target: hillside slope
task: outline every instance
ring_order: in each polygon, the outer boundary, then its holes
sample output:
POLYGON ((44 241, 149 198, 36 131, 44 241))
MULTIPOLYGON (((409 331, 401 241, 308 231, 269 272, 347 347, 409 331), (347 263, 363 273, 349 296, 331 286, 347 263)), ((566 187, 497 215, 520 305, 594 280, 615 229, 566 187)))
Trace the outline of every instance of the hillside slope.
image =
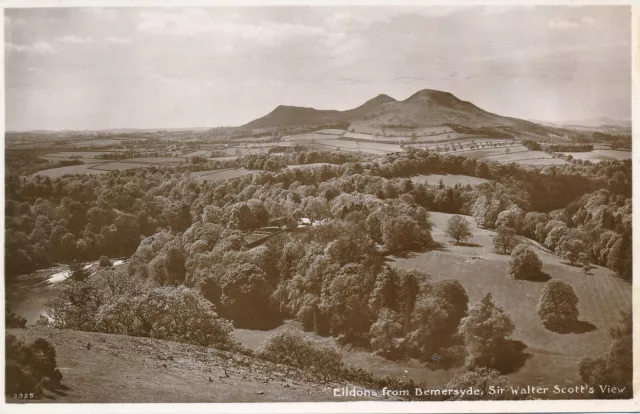
MULTIPOLYGON (((103 403, 107 402, 128 403, 225 402, 266 402, 349 401, 348 397, 334 398, 331 389, 345 385, 335 384, 319 384, 300 371, 239 354, 180 343, 153 339, 29 326, 27 329, 8 329, 7 333, 30 342, 39 337, 49 340, 55 347, 57 355, 57 364, 64 377, 62 383, 70 389, 44 399, 39 402, 81 403, 103 403)), ((8 404, 23 401, 7 399, 8 404)))
POLYGON ((348 122, 377 127, 388 125, 409 125, 413 127, 432 127, 453 124, 468 128, 499 128, 507 131, 526 133, 543 136, 559 133, 558 129, 515 118, 504 117, 484 110, 469 102, 461 100, 449 92, 427 89, 423 89, 401 102, 387 95, 381 94, 356 108, 344 111, 330 110, 321 110, 291 106, 278 106, 274 111, 241 127, 244 128, 284 128, 294 126, 326 124, 340 122, 348 122))

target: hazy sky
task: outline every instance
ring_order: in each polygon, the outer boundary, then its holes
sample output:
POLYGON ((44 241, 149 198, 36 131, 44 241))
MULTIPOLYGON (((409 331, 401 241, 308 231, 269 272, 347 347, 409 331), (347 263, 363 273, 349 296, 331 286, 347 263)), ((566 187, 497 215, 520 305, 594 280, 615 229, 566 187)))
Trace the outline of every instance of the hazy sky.
POLYGON ((508 116, 555 121, 603 116, 629 118, 631 109, 630 7, 436 7, 413 8, 385 7, 307 7, 140 9, 14 9, 5 11, 6 129, 93 129, 131 127, 173 127, 238 125, 264 115, 280 104, 342 110, 352 108, 383 92, 401 101, 424 87, 448 91, 487 110, 508 116))

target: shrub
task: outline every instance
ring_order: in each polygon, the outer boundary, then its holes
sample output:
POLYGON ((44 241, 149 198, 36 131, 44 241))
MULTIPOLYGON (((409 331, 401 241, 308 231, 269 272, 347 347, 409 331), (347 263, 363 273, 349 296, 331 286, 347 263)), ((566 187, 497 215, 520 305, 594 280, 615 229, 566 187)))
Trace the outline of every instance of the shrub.
POLYGON ((472 237, 473 235, 471 231, 470 225, 464 217, 456 215, 452 217, 448 220, 447 225, 445 232, 448 236, 456 240, 456 244, 458 244, 462 241, 466 240, 472 237))
POLYGON ((511 258, 508 265, 508 274, 515 279, 534 280, 539 279, 542 267, 542 262, 534 251, 524 244, 521 244, 514 248, 511 254, 511 258))
POLYGON ((6 308, 5 315, 5 328, 25 328, 27 321, 26 319, 12 312, 10 308, 6 308))
POLYGON ((567 282, 559 280, 553 279, 548 281, 543 290, 539 301, 536 310, 546 328, 555 331, 563 331, 570 327, 578 321, 578 312, 577 305, 579 300, 571 286, 567 282))
POLYGON ((113 264, 111 260, 106 256, 101 256, 99 260, 99 267, 102 268, 108 268, 113 266, 113 264))
POLYGON ((85 270, 81 263, 74 263, 69 266, 69 272, 70 274, 69 279, 73 281, 80 282, 84 282, 89 276, 89 271, 85 270))
POLYGON ((5 339, 6 358, 5 375, 6 381, 5 394, 8 395, 19 393, 33 393, 40 396, 45 384, 55 386, 61 382, 62 375, 56 366, 56 354, 55 349, 51 343, 45 339, 39 338, 30 344, 26 344, 22 341, 17 339, 14 335, 7 335, 5 339))
POLYGON ((285 330, 271 335, 261 346, 257 353, 258 356, 268 361, 285 364, 293 367, 302 369, 321 376, 326 379, 337 376, 341 373, 343 367, 341 355, 335 348, 306 339, 296 332, 288 330, 285 330))

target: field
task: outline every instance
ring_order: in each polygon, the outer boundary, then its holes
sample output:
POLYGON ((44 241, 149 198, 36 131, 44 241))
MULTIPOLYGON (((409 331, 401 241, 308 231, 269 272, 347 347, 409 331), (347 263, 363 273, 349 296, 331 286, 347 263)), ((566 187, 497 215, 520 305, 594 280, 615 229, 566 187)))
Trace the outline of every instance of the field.
POLYGON ((345 132, 345 130, 339 129, 325 129, 321 130, 315 131, 316 134, 329 135, 343 135, 345 132))
POLYGON ((323 150, 338 150, 359 152, 376 155, 383 155, 394 152, 402 152, 403 150, 399 145, 395 144, 368 142, 345 141, 334 139, 326 139, 317 140, 311 145, 315 148, 323 150))
POLYGON ((337 135, 335 134, 324 134, 316 132, 315 133, 311 133, 292 135, 283 136, 281 140, 286 142, 290 141, 308 141, 320 139, 327 139, 327 135, 337 135))
POLYGON ((108 171, 104 170, 93 169, 91 168, 97 164, 87 164, 83 165, 79 165, 61 167, 40 171, 31 175, 34 176, 38 175, 52 178, 57 178, 69 174, 102 174, 108 171))
POLYGON ((142 168, 151 166, 148 164, 144 163, 126 162, 108 162, 108 163, 93 165, 89 170, 102 170, 106 171, 125 170, 137 168, 142 168))
POLYGON ((603 160, 620 160, 631 159, 632 155, 632 151, 623 151, 607 149, 597 149, 590 152, 564 152, 563 154, 567 155, 571 155, 575 159, 584 160, 588 160, 592 162, 599 162, 603 160))
POLYGON ((494 161, 502 163, 508 163, 515 162, 519 164, 534 165, 560 165, 568 163, 561 159, 553 158, 552 155, 542 151, 531 151, 521 145, 516 145, 507 147, 464 150, 453 153, 460 156, 488 161, 494 161), (508 154, 506 148, 510 150, 508 154))
POLYGON ((259 170, 249 170, 242 168, 237 169, 217 170, 205 172, 192 173, 192 177, 195 177, 196 181, 201 182, 206 180, 207 181, 223 180, 224 179, 234 178, 263 171, 259 170))
POLYGON ((414 183, 420 183, 432 185, 438 185, 441 180, 446 187, 452 187, 457 184, 464 185, 469 185, 473 186, 488 182, 488 180, 482 178, 464 175, 455 175, 451 174, 447 175, 432 174, 430 175, 421 175, 415 176, 411 178, 414 183))
MULTIPOLYGON (((511 339, 523 341, 527 348, 523 351, 531 355, 522 368, 509 376, 513 382, 521 385, 538 384, 553 378, 554 384, 580 384, 576 363, 584 356, 603 353, 610 343, 609 329, 619 318, 619 312, 631 309, 631 285, 615 277, 611 270, 598 266, 588 274, 584 274, 582 269, 564 264, 559 258, 533 242, 535 251, 543 262, 543 270, 553 278, 564 280, 573 286, 580 300, 578 307, 581 320, 595 325, 596 329, 590 332, 578 334, 558 334, 545 329, 535 311, 544 283, 512 280, 506 273, 508 257, 492 252, 493 231, 478 228, 472 223, 474 237, 467 242, 480 246, 454 246, 444 232, 449 215, 442 213, 431 213, 434 239, 446 246, 444 251, 421 253, 409 258, 393 258, 396 265, 406 268, 422 270, 428 273, 436 280, 454 278, 462 283, 472 303, 482 299, 486 293, 491 293, 495 302, 500 305, 513 320, 516 328, 511 339)), ((473 219, 468 217, 468 222, 473 223, 473 219)))

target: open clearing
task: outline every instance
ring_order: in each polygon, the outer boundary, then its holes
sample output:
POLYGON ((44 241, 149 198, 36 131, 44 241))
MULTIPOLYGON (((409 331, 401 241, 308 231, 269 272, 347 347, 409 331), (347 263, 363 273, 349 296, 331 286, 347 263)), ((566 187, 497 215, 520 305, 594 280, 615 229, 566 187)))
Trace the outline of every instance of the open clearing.
POLYGON ((467 241, 479 247, 455 246, 444 233, 447 221, 452 215, 441 213, 431 213, 434 240, 443 244, 446 250, 420 253, 408 258, 393 258, 394 262, 401 267, 425 271, 435 280, 458 279, 467 291, 471 304, 481 300, 487 293, 491 293, 495 302, 501 306, 512 319, 516 328, 511 338, 522 341, 528 347, 523 351, 532 355, 519 371, 510 375, 510 379, 516 384, 579 384, 580 380, 577 369, 578 362, 583 356, 600 354, 606 350, 611 341, 608 330, 620 319, 620 311, 631 310, 631 285, 614 276, 611 270, 598 266, 585 275, 581 268, 570 266, 561 262, 559 258, 530 241, 543 263, 543 270, 553 278, 561 279, 572 285, 580 301, 578 307, 581 320, 595 325, 596 329, 586 333, 557 334, 544 328, 535 310, 536 306, 545 283, 513 280, 506 273, 509 256, 494 253, 492 247, 494 232, 477 227, 472 217, 465 217, 472 225, 473 238, 467 241))
POLYGON ((415 183, 419 183, 433 185, 438 185, 441 180, 446 187, 452 187, 457 184, 464 185, 469 185, 473 186, 488 182, 488 180, 482 178, 464 175, 455 175, 451 174, 447 175, 432 174, 430 175, 420 175, 412 177, 411 180, 415 183))

